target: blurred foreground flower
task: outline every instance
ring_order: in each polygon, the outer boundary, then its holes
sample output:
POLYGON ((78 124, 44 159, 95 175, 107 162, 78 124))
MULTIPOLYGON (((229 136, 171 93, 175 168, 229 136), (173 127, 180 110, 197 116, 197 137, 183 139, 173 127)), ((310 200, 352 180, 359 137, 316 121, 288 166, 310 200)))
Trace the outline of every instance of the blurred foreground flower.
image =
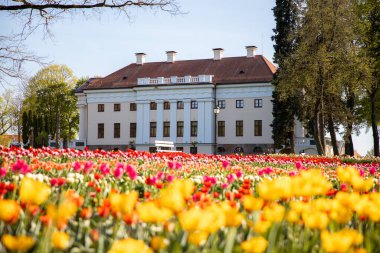
POLYGON ((12 200, 0 200, 0 220, 4 221, 6 223, 13 223, 17 221, 20 213, 21 208, 20 207, 16 201, 12 200))
POLYGON ((32 237, 28 236, 14 236, 6 234, 2 236, 2 242, 3 244, 8 250, 13 251, 22 252, 26 252, 31 249, 34 245, 35 244, 35 240, 32 237))
POLYGON ((60 250, 64 250, 64 249, 68 248, 68 247, 70 243, 70 237, 67 233, 58 231, 55 231, 52 236, 52 241, 53 247, 60 250))
POLYGON ((126 238, 128 239, 125 239, 114 242, 111 248, 108 252, 109 253, 127 253, 125 252, 132 253, 153 253, 153 250, 146 245, 143 241, 137 240, 130 238, 126 238))
POLYGON ((245 241, 241 243, 241 247, 244 251, 252 253, 261 253, 265 251, 268 245, 268 241, 264 238, 262 237, 254 237, 249 240, 245 241))
POLYGON ((45 184, 30 178, 23 178, 21 183, 20 192, 20 197, 22 202, 39 205, 43 204, 48 198, 51 192, 51 190, 49 186, 45 184))

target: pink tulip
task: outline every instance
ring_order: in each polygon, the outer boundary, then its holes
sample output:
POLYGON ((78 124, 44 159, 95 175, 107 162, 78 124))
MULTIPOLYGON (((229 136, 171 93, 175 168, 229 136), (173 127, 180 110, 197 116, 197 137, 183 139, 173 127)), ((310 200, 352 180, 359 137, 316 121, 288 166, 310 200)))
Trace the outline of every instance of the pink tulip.
POLYGON ((75 162, 73 167, 74 171, 79 172, 81 169, 81 164, 77 161, 75 162))
POLYGON ((30 169, 29 167, 25 161, 21 160, 17 160, 17 162, 16 163, 12 165, 12 171, 15 173, 26 174, 32 171, 30 169))
POLYGON ((110 169, 107 164, 103 164, 100 166, 100 170, 101 174, 105 176, 109 174, 110 173, 110 169))
POLYGON ((5 168, 1 167, 0 170, 0 177, 5 177, 7 173, 7 170, 5 168))
POLYGON ((372 175, 376 174, 377 171, 375 167, 371 167, 369 170, 369 173, 372 175))
POLYGON ((230 174, 226 177, 228 182, 230 183, 234 182, 235 178, 233 174, 230 174))
POLYGON ((222 162, 222 167, 224 168, 228 168, 230 164, 230 162, 225 160, 223 161, 222 162))
POLYGON ((119 179, 120 178, 123 176, 124 171, 121 167, 117 167, 114 171, 114 177, 119 179))

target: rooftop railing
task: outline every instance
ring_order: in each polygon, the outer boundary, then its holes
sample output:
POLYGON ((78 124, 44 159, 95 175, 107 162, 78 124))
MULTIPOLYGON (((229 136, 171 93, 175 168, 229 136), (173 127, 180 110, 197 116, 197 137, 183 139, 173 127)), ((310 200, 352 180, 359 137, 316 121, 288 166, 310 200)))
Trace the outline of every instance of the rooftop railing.
POLYGON ((140 85, 152 85, 183 84, 187 84, 208 83, 212 83, 213 77, 212 75, 206 75, 192 76, 188 75, 190 76, 179 77, 175 76, 170 77, 144 78, 138 78, 137 80, 137 84, 140 85))

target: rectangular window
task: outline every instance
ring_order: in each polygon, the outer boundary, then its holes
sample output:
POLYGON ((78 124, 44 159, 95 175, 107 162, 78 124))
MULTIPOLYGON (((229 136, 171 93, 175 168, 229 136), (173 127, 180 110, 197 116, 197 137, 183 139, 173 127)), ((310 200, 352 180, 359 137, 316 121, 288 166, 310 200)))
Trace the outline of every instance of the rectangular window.
POLYGON ((137 106, 136 103, 130 103, 130 111, 136 111, 137 110, 137 106))
POLYGON ((114 111, 120 111, 120 104, 114 104, 114 111))
POLYGON ((183 152, 184 148, 182 147, 178 147, 177 145, 176 150, 176 151, 183 152))
POLYGON ((262 120, 255 120, 254 123, 254 135, 257 136, 262 136, 262 120))
POLYGON ((170 137, 170 123, 171 122, 167 121, 165 123, 164 121, 163 128, 163 137, 170 137))
POLYGON ((104 104, 98 104, 98 112, 104 112, 104 104))
POLYGON ((100 139, 104 138, 104 123, 99 123, 98 126, 98 138, 100 139))
POLYGON ((191 137, 197 137, 198 122, 196 121, 191 121, 191 137))
POLYGON ((190 154, 197 154, 197 147, 190 147, 190 154))
POLYGON ((191 101, 191 109, 198 109, 198 102, 196 101, 191 101))
POLYGON ((150 122, 150 137, 156 137, 156 122, 150 122))
POLYGON ((226 105, 226 101, 224 100, 218 100, 217 106, 221 109, 225 109, 226 105))
POLYGON ((224 137, 225 135, 225 121, 218 121, 218 137, 224 137))
POLYGON ((170 102, 166 101, 164 103, 164 110, 170 110, 170 102))
POLYGON ((151 102, 150 105, 150 110, 157 110, 157 103, 155 102, 151 102))
POLYGON ((184 122, 182 121, 177 121, 177 137, 183 137, 184 122))
POLYGON ((244 108, 244 100, 236 100, 236 108, 244 108))
POLYGON ((254 99, 254 107, 257 108, 262 108, 262 99, 254 99))
POLYGON ((130 138, 135 138, 136 136, 136 123, 130 123, 130 138))
POLYGON ((183 101, 177 101, 177 109, 184 109, 184 105, 183 101))
POLYGON ((114 123, 114 138, 120 138, 120 123, 114 123))
POLYGON ((243 136, 243 121, 241 120, 237 120, 236 123, 236 136, 243 136))

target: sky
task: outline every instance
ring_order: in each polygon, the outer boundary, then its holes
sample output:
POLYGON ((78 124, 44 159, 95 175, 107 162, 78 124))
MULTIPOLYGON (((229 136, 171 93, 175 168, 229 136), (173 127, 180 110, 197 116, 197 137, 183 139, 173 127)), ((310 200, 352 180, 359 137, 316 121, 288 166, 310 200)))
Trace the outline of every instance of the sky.
MULTIPOLYGON (((147 61, 166 61, 165 51, 173 50, 178 52, 177 56, 178 60, 213 58, 212 48, 224 48, 224 57, 241 56, 246 54, 245 46, 254 45, 258 47, 258 53, 272 61, 274 52, 271 38, 275 24, 272 9, 275 4, 275 0, 239 0, 235 1, 219 0, 178 0, 181 6, 181 11, 185 14, 173 15, 168 13, 146 9, 131 9, 129 18, 117 12, 107 11, 101 14, 88 13, 84 16, 80 13, 67 16, 58 20, 50 26, 53 37, 46 36, 42 29, 36 31, 27 39, 26 43, 28 50, 45 58, 47 62, 58 64, 64 64, 71 68, 77 77, 90 77, 105 76, 135 61, 135 53, 142 52, 147 54, 147 61)), ((4 13, 0 13, 0 36, 20 31, 22 27, 20 21, 4 13)), ((354 136, 354 146, 360 154, 365 155, 373 146, 371 140, 371 132, 367 133, 363 130, 359 137, 354 136)), ((26 68, 28 75, 32 76, 39 70, 41 66, 28 64, 26 68)))

